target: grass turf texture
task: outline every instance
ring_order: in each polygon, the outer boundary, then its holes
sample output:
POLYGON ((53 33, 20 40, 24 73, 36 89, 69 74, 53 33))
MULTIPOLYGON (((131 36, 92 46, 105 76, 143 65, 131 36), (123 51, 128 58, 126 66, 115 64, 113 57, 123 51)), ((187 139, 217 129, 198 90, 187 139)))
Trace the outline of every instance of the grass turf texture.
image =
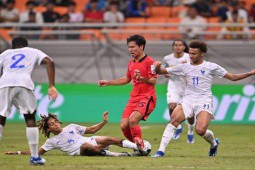
MULTIPOLYGON (((35 169, 69 169, 73 168, 78 169, 142 169, 167 169, 171 168, 178 169, 192 169, 196 168, 201 169, 255 169, 255 129, 253 125, 212 125, 209 127, 221 141, 218 151, 218 155, 215 157, 208 157, 209 145, 199 136, 195 135, 195 144, 186 144, 187 137, 186 139, 187 126, 184 124, 185 130, 181 135, 180 139, 176 141, 172 140, 170 144, 167 148, 165 157, 161 158, 141 157, 93 157, 71 156, 56 150, 49 152, 42 156, 47 160, 45 166, 37 167, 35 169)), ((34 168, 29 165, 29 160, 30 156, 25 155, 4 155, 3 152, 8 151, 29 150, 26 138, 24 123, 8 123, 8 121, 4 131, 4 136, 0 144, 0 159, 1 169, 23 169, 34 168)), ((142 124, 143 134, 144 139, 148 140, 152 145, 152 153, 154 153, 158 148, 165 125, 166 124, 154 124, 150 125, 146 124, 142 124)), ((118 137, 123 138, 118 124, 108 124, 99 132, 95 135, 101 135, 118 137)), ((130 149, 120 148, 115 146, 110 148, 111 151, 127 151, 132 152, 130 149)), ((40 135, 40 145, 42 145, 46 139, 43 135, 40 135)), ((68 124, 64 123, 63 127, 68 124)), ((89 126, 90 124, 82 124, 89 126)))

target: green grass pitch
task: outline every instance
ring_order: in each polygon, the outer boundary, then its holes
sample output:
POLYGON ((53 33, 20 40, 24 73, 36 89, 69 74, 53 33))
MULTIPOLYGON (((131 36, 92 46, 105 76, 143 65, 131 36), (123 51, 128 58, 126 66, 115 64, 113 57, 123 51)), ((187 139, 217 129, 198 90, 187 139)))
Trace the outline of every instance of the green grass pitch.
MULTIPOLYGON (((168 168, 177 169, 255 169, 255 127, 252 125, 211 125, 210 128, 220 140, 220 145, 218 151, 218 155, 215 157, 208 157, 209 144, 204 141, 201 137, 195 135, 195 144, 186 144, 186 134, 187 126, 185 125, 185 129, 179 140, 175 141, 172 140, 166 151, 166 156, 162 158, 140 157, 95 157, 69 156, 65 153, 58 151, 51 151, 42 156, 47 160, 45 165, 40 167, 36 167, 36 169, 170 169, 168 168)), ((32 168, 29 164, 29 156, 19 155, 5 155, 2 153, 6 151, 29 150, 25 133, 25 123, 8 123, 8 121, 4 131, 4 137, 0 144, 0 169, 25 169, 32 168)), ((152 145, 152 153, 154 153, 158 148, 165 125, 166 124, 150 124, 146 123, 142 124, 143 138, 149 141, 152 145)), ((118 124, 108 124, 99 132, 94 135, 100 135, 113 136, 123 138, 118 124)), ((119 148, 114 146, 109 149, 113 151, 133 151, 123 148, 119 148)), ((42 135, 40 135, 40 146, 47 139, 42 135)), ((92 125, 90 124, 82 124, 85 125, 92 125)))

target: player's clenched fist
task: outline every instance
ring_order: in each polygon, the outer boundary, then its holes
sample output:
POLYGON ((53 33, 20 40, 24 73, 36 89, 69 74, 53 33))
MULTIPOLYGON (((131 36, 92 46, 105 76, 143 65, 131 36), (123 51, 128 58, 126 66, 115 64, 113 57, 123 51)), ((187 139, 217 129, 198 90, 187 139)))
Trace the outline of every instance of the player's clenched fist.
POLYGON ((155 70, 157 73, 157 70, 159 70, 161 66, 162 63, 160 61, 156 61, 152 64, 155 65, 155 70))
POLYGON ((101 86, 108 86, 109 85, 109 81, 105 80, 100 80, 99 82, 98 80, 98 85, 101 86))
POLYGON ((58 96, 58 92, 56 88, 54 87, 50 87, 48 90, 48 94, 49 98, 55 101, 58 96))
POLYGON ((255 69, 250 72, 252 75, 255 75, 255 69))
POLYGON ((108 122, 108 116, 109 112, 107 111, 104 112, 102 118, 103 116, 103 121, 106 122, 108 122))

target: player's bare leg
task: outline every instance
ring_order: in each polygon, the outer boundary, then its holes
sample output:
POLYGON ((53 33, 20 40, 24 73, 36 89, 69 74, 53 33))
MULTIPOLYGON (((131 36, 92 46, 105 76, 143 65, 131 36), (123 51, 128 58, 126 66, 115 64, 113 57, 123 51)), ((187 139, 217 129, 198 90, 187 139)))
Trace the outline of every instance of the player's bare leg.
POLYGON ((141 129, 139 125, 139 122, 143 117, 142 113, 141 113, 137 111, 133 111, 133 112, 129 118, 129 125, 130 127, 133 140, 137 145, 139 150, 142 151, 144 146, 144 144, 142 138, 142 133, 141 129))
POLYGON ((95 136, 96 141, 99 147, 100 146, 101 148, 105 148, 109 146, 110 145, 115 145, 121 147, 133 149, 138 149, 136 144, 127 140, 113 137, 103 136, 95 136))
POLYGON ((129 126, 129 118, 122 118, 121 121, 120 126, 124 136, 129 140, 132 142, 134 142, 132 137, 131 130, 129 126))
POLYGON ((210 130, 208 130, 209 122, 210 124, 211 114, 205 111, 201 111, 197 116, 197 120, 195 129, 196 129, 197 134, 204 138, 211 146, 209 153, 209 156, 215 156, 217 152, 218 143, 218 139, 215 139, 213 132, 210 130))
MULTIPOLYGON (((174 135, 173 138, 175 140, 179 139, 181 132, 182 134, 183 129, 182 124, 179 124, 178 127, 177 127, 174 135)), ((172 103, 174 102, 168 104, 169 112, 169 116, 171 117, 173 110, 177 107, 177 103, 172 103)))
POLYGON ((45 160, 43 158, 39 157, 38 152, 39 133, 38 127, 36 125, 36 121, 35 117, 36 111, 34 113, 30 114, 24 114, 25 121, 27 126, 26 131, 27 138, 30 149, 31 156, 30 163, 35 165, 39 164, 41 165, 45 163, 45 160))
POLYGON ((0 115, 0 143, 3 136, 3 129, 5 125, 6 121, 6 117, 4 117, 0 115))
POLYGON ((170 118, 175 108, 177 107, 177 103, 170 103, 168 104, 169 112, 169 113, 170 118))
POLYGON ((185 118, 182 107, 181 105, 178 105, 174 110, 171 116, 170 123, 168 124, 167 125, 162 136, 162 137, 159 149, 158 150, 155 154, 152 155, 152 157, 157 157, 164 156, 164 153, 167 146, 173 137, 176 127, 180 124, 185 120, 185 118))

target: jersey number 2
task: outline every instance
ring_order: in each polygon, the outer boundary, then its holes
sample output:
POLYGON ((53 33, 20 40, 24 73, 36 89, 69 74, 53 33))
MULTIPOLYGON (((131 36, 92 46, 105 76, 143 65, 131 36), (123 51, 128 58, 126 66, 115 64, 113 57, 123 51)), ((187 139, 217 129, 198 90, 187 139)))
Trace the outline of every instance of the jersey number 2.
POLYGON ((22 54, 19 54, 12 56, 12 60, 16 61, 9 67, 13 69, 14 68, 23 68, 26 66, 22 65, 18 65, 25 57, 26 56, 22 54))

